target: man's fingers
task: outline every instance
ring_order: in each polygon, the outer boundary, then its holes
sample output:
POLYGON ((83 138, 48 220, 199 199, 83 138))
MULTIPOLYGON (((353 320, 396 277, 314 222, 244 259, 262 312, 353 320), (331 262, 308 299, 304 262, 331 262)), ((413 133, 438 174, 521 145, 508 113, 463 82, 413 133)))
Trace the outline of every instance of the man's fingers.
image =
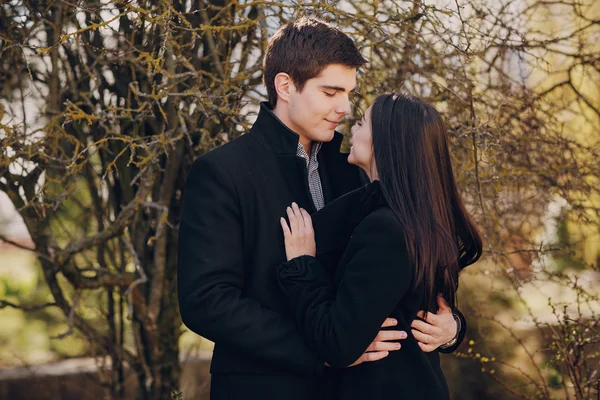
POLYGON ((407 335, 405 331, 389 330, 385 330, 387 331, 380 331, 374 340, 374 342, 379 341, 392 341, 397 340, 404 339, 408 336, 407 335))
POLYGON ((426 334, 434 335, 436 330, 434 326, 430 324, 420 320, 413 320, 410 327, 416 329, 426 334))
POLYGON ((384 327, 396 326, 397 324, 397 320, 393 318, 386 318, 386 319, 382 325, 381 327, 383 328, 384 327))
POLYGON ((388 356, 390 352, 386 351, 378 351, 376 352, 369 352, 362 354, 365 358, 364 362, 370 362, 379 360, 384 358, 388 356))
POLYGON ((372 342, 367 349, 366 352, 379 351, 395 351, 400 350, 401 347, 400 343, 396 342, 372 342))
POLYGON ((432 346, 427 344, 424 344, 420 342, 418 342, 419 347, 420 347, 423 352, 431 352, 435 350, 435 347, 432 346))
POLYGON ((353 366, 358 365, 364 362, 371 362, 380 360, 388 356, 389 352, 385 351, 382 351, 378 352, 368 352, 364 353, 361 357, 352 364, 349 366, 353 366))
POLYGON ((417 313, 417 317, 427 322, 428 323, 435 325, 436 323, 436 321, 437 315, 429 311, 425 317, 425 312, 421 310, 417 313))
POLYGON ((412 330, 413 335, 417 341, 422 343, 425 344, 429 344, 434 342, 433 337, 427 334, 425 334, 417 330, 412 330))

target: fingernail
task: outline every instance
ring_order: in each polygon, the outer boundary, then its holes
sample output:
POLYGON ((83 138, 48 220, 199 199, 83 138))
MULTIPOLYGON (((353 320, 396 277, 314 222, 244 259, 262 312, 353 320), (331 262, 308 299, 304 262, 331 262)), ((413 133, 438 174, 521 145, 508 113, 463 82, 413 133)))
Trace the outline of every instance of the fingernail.
POLYGON ((391 319, 391 324, 396 325, 398 322, 396 319, 391 319))
POLYGON ((294 207, 298 207, 297 203, 293 202, 292 205, 294 207))
POLYGON ((400 337, 404 339, 405 338, 407 338, 407 333, 405 332, 401 332, 400 337))
POLYGON ((398 343, 396 346, 396 349, 400 349, 401 347, 402 346, 398 343))

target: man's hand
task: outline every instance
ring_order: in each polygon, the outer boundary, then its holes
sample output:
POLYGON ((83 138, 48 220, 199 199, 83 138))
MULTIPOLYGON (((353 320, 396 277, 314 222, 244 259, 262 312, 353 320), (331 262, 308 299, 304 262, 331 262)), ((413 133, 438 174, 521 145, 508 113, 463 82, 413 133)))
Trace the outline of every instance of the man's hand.
MULTIPOLYGON (((451 309, 444 299, 441 294, 438 294, 437 301, 439 308, 437 314, 428 313, 424 321, 417 319, 414 320, 411 325, 413 335, 417 339, 419 347, 425 352, 430 352, 435 350, 440 346, 450 342, 457 334, 458 327, 452 313, 451 309)), ((425 315, 424 311, 419 311, 417 315, 420 319, 425 315)))
MULTIPOLYGON (((407 336, 406 332, 393 330, 381 330, 367 349, 354 363, 347 367, 350 367, 358 365, 364 362, 371 362, 380 360, 388 356, 390 351, 396 351, 400 349, 401 345, 397 340, 405 339, 407 336)), ((383 328, 397 325, 397 321, 391 318, 387 318, 382 325, 383 328)))

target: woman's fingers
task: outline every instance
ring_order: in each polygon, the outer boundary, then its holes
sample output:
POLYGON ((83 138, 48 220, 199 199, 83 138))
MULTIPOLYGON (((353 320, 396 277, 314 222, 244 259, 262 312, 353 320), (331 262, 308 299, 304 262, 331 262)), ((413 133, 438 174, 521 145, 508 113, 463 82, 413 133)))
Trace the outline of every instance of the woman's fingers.
POLYGON ((305 228, 305 224, 304 217, 297 203, 293 202, 291 207, 298 221, 299 227, 301 230, 305 228))
POLYGON ((284 218, 279 221, 283 230, 285 242, 286 254, 288 260, 304 255, 316 256, 316 246, 314 238, 314 232, 312 228, 312 222, 307 212, 299 207, 295 202, 285 209, 289 222, 289 227, 284 218))
POLYGON ((281 224, 284 236, 284 240, 285 238, 286 240, 291 236, 291 232, 286 220, 284 219, 286 218, 281 217, 280 220, 280 224, 281 224))
POLYGON ((297 203, 293 202, 291 206, 287 208, 287 214, 290 221, 292 235, 300 231, 307 230, 310 232, 312 231, 312 221, 307 211, 299 207, 297 203))
POLYGON ((286 210, 289 222, 289 231, 292 236, 308 234, 313 234, 313 229, 311 217, 307 211, 299 207, 297 203, 293 202, 286 210))
POLYGON ((303 222, 304 220, 305 227, 308 231, 312 231, 313 229, 312 220, 309 213, 304 209, 301 208, 300 210, 301 214, 303 217, 303 222))
POLYGON ((296 234, 298 232, 299 226, 299 222, 294 211, 291 207, 287 207, 286 211, 288 216, 288 220, 290 221, 290 229, 292 234, 296 234))

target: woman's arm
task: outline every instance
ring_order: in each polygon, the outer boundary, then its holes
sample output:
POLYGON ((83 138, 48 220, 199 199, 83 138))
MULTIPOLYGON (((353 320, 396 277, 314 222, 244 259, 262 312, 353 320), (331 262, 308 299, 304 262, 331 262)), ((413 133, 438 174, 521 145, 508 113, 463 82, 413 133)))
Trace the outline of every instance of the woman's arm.
POLYGON ((391 212, 382 209, 372 213, 359 224, 352 237, 339 267, 343 272, 342 280, 336 290, 329 280, 323 265, 315 258, 300 251, 288 251, 288 256, 291 260, 278 266, 278 283, 287 296, 299 331, 309 345, 333 367, 344 367, 353 363, 367 348, 380 329, 382 323, 391 313, 410 286, 412 278, 412 269, 404 243, 403 234, 391 212))

